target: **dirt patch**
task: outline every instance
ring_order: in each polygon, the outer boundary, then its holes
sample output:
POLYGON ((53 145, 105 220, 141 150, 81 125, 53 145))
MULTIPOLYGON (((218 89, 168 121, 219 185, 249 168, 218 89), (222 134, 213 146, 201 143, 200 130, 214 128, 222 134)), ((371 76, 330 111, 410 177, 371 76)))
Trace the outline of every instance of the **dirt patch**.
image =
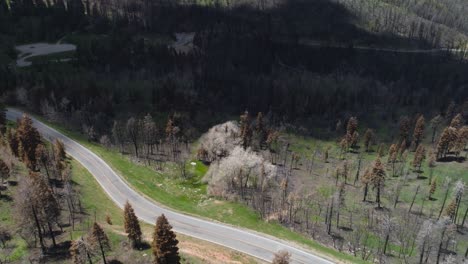
POLYGON ((183 253, 190 255, 195 256, 201 259, 206 263, 214 263, 212 264, 219 263, 243 263, 240 261, 232 260, 231 254, 227 252, 216 250, 207 250, 205 246, 193 242, 187 241, 180 241, 180 248, 183 253))
POLYGON ((17 58, 19 58, 16 63, 17 67, 24 67, 32 65, 32 62, 26 60, 29 58, 41 55, 45 55, 70 51, 76 50, 76 46, 72 44, 59 44, 37 43, 33 44, 29 44, 16 46, 16 48, 20 53, 17 58))
POLYGON ((176 41, 170 46, 176 50, 176 52, 186 54, 192 51, 194 47, 193 41, 194 39, 195 33, 193 32, 185 32, 181 33, 175 33, 175 35, 176 41))

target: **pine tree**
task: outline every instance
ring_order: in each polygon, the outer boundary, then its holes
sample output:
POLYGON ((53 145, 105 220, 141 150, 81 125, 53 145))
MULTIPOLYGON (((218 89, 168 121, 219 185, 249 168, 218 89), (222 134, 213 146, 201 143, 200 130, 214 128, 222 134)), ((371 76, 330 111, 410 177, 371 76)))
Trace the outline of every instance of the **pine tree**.
POLYGON ((123 128, 123 126, 120 121, 114 121, 112 129, 112 135, 114 142, 114 144, 119 145, 120 152, 123 152, 124 149, 123 149, 126 138, 125 137, 125 132, 123 128))
POLYGON ((416 149, 418 147, 422 139, 424 134, 425 124, 425 120, 423 115, 421 115, 417 120, 414 131, 413 136, 413 141, 416 149))
POLYGON ((398 152, 398 148, 396 144, 392 144, 389 149, 389 152, 388 163, 390 163, 392 167, 392 176, 395 176, 395 168, 397 160, 398 152))
POLYGON ((255 128, 256 132, 260 134, 261 133, 263 134, 265 131, 265 126, 263 118, 263 114, 262 112, 258 112, 256 122, 256 126, 255 128))
POLYGON ((400 135, 400 142, 407 142, 410 129, 410 120, 407 116, 403 116, 402 118, 401 116, 399 127, 400 135))
POLYGON ((462 116, 460 113, 458 114, 452 119, 450 125, 448 126, 455 128, 459 128, 463 125, 464 121, 462 116))
POLYGON ((468 126, 463 126, 457 130, 457 137, 456 141, 454 145, 454 151, 457 157, 465 149, 468 142, 468 126))
POLYGON ((173 117, 172 117, 168 119, 165 130, 166 136, 166 140, 171 144, 172 154, 174 159, 176 158, 178 146, 178 134, 180 130, 178 126, 176 126, 175 122, 173 117))
POLYGON ((260 112, 257 114, 255 130, 259 142, 258 142, 260 146, 264 146, 266 139, 267 141, 267 136, 268 136, 266 128, 265 129, 264 117, 262 112, 260 112))
POLYGON ((348 147, 354 148, 357 144, 359 136, 359 134, 357 131, 358 125, 358 121, 356 117, 351 117, 348 121, 347 126, 347 130, 346 134, 344 138, 346 140, 348 147))
POLYGON ((42 144, 41 144, 37 146, 36 151, 36 160, 38 161, 40 168, 41 166, 40 170, 44 169, 46 173, 48 179, 50 179, 50 169, 49 169, 51 158, 48 151, 44 145, 42 144))
POLYGON ((385 170, 380 159, 380 157, 377 157, 377 158, 372 169, 371 176, 371 182, 373 186, 376 190, 376 201, 378 204, 378 208, 381 208, 381 192, 384 186, 385 180, 385 170))
POLYGON ((446 111, 445 112, 445 117, 448 119, 446 120, 450 120, 455 114, 456 109, 456 105, 454 101, 451 101, 447 107, 446 111))
POLYGON ((424 146, 420 145, 419 145, 414 155, 414 158, 412 164, 414 169, 420 172, 422 163, 426 156, 426 152, 424 146))
POLYGON ((155 229, 153 236, 152 246, 153 254, 155 258, 153 263, 158 264, 176 264, 180 263, 180 259, 178 251, 178 241, 175 234, 172 230, 172 227, 169 223, 167 219, 164 214, 157 218, 155 229))
POLYGON ((0 198, 1 196, 1 185, 3 185, 5 180, 9 178, 10 176, 10 170, 7 164, 1 159, 0 160, 0 198))
POLYGON ((340 158, 343 159, 344 159, 343 153, 344 155, 349 149, 350 145, 349 145, 350 143, 347 138, 348 137, 344 137, 344 139, 343 137, 339 144, 340 146, 340 158))
POLYGON ((432 129, 432 135, 431 142, 434 143, 437 130, 440 124, 442 123, 443 119, 441 115, 437 115, 430 121, 430 125, 432 129))
POLYGON ((272 264, 288 264, 290 263, 290 259, 291 255, 288 251, 282 250, 281 250, 274 254, 274 257, 272 261, 272 264))
POLYGON ((83 258, 82 252, 80 247, 81 247, 80 243, 76 240, 73 240, 69 249, 72 261, 73 264, 81 264, 85 263, 85 260, 83 258))
POLYGON ((166 137, 167 138, 169 139, 170 138, 173 136, 174 128, 174 122, 172 118, 169 118, 167 121, 165 129, 166 137))
POLYGON ((31 118, 27 115, 23 115, 23 117, 19 120, 16 135, 19 145, 22 149, 22 153, 19 153, 21 157, 20 157, 30 170, 35 170, 36 166, 36 149, 39 144, 41 144, 41 138, 39 133, 36 128, 33 127, 33 123, 31 118))
POLYGON ((406 140, 403 140, 400 145, 398 151, 398 155, 400 159, 401 162, 403 154, 405 152, 407 148, 407 144, 406 140))
POLYGON ((358 123, 358 121, 356 117, 352 117, 348 120, 347 127, 347 134, 350 135, 354 134, 355 131, 357 131, 358 123))
POLYGON ((367 129, 364 135, 364 141, 365 151, 368 152, 369 152, 371 144, 374 139, 374 133, 372 129, 367 129))
POLYGON ((32 191, 33 195, 32 200, 33 204, 32 205, 35 209, 38 217, 48 229, 49 235, 51 238, 54 246, 56 246, 55 235, 54 236, 53 226, 56 222, 61 213, 60 207, 58 202, 52 190, 42 176, 38 173, 30 172, 31 185, 33 189, 32 191))
POLYGON ((128 237, 132 243, 133 247, 135 247, 139 244, 141 243, 141 238, 142 234, 139 222, 137 217, 134 212, 134 210, 128 201, 127 201, 124 208, 124 227, 125 231, 128 235, 128 237))
POLYGON ((323 154, 323 159, 324 163, 328 163, 329 153, 330 147, 326 147, 323 154))
POLYGON ((367 197, 368 193, 369 185, 371 182, 372 176, 371 172, 369 168, 366 168, 365 172, 364 170, 364 174, 362 178, 361 176, 361 181, 363 185, 363 202, 367 201, 367 197))
POLYGON ((15 157, 19 157, 19 144, 18 140, 16 136, 16 131, 12 130, 14 129, 9 128, 6 132, 6 139, 9 147, 12 153, 15 157))
POLYGON ((54 149, 57 160, 58 158, 60 161, 64 161, 66 159, 66 155, 64 143, 61 140, 57 139, 56 139, 54 143, 54 149))
POLYGON ((158 131, 155 123, 152 116, 148 114, 144 117, 143 122, 143 136, 144 142, 146 145, 147 150, 146 151, 146 155, 148 156, 153 153, 153 147, 156 143, 157 145, 158 135, 158 131))
POLYGON ((355 148, 357 145, 359 138, 359 133, 356 131, 352 134, 350 144, 352 148, 355 148))
POLYGON ((389 149, 389 153, 387 154, 389 154, 388 161, 389 163, 393 163, 396 162, 397 157, 398 153, 398 148, 396 144, 392 144, 389 149))
POLYGON ((136 157, 139 157, 139 147, 141 131, 141 121, 133 117, 132 117, 127 120, 126 127, 126 136, 132 143, 133 144, 136 157))
POLYGON ((448 153, 454 145, 457 138, 457 132, 455 128, 453 127, 446 127, 442 133, 437 146, 437 151, 436 155, 437 159, 440 159, 446 157, 448 153))
POLYGON ((378 148, 377 153, 377 155, 381 157, 385 156, 385 145, 382 143, 381 143, 378 148))
POLYGON ((274 145, 277 142, 279 137, 279 133, 277 131, 271 130, 268 133, 267 140, 266 138, 266 143, 269 149, 271 149, 273 144, 274 145))
POLYGON ((105 250, 109 250, 110 248, 110 243, 108 238, 101 226, 98 223, 94 222, 89 239, 90 239, 90 243, 94 248, 99 247, 103 260, 104 264, 107 264, 107 261, 105 257, 105 250))
POLYGON ((240 117, 240 136, 242 141, 242 145, 244 149, 247 149, 251 144, 252 134, 252 130, 250 126, 250 117, 248 111, 245 111, 240 117))
POLYGON ((72 241, 71 244, 69 251, 72 259, 72 263, 75 264, 85 264, 87 259, 91 261, 90 254, 89 254, 87 246, 85 242, 82 238, 75 240, 72 241))
POLYGON ((447 207, 445 211, 445 215, 449 217, 452 221, 454 220, 456 211, 457 203, 455 199, 453 199, 449 205, 447 207))

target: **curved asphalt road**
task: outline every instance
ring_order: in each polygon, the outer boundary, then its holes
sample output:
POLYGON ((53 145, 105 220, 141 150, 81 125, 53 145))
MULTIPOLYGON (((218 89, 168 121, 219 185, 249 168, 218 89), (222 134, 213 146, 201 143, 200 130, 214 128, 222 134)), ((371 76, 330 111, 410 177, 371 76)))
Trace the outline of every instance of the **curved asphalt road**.
MULTIPOLYGON (((333 263, 296 246, 293 246, 287 242, 260 234, 257 234, 252 231, 244 230, 178 213, 162 207, 149 200, 134 190, 99 157, 89 150, 78 143, 46 125, 36 119, 32 118, 34 125, 46 140, 60 139, 66 147, 67 153, 86 167, 96 179, 104 190, 121 209, 127 200, 129 200, 139 218, 147 223, 154 224, 157 217, 162 214, 165 214, 176 232, 221 245, 266 261, 271 262, 275 252, 279 250, 288 250, 292 255, 292 263, 331 264, 333 263)), ((16 120, 22 116, 23 112, 19 110, 8 108, 6 113, 9 120, 16 120)))

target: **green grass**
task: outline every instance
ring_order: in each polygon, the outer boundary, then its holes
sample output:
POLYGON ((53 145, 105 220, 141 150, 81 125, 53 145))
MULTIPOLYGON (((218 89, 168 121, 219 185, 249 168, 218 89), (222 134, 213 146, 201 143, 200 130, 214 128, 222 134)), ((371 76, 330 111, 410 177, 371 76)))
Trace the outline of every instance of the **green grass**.
MULTIPOLYGON (((0 226, 9 230, 12 237, 11 241, 7 241, 7 248, 12 250, 7 254, 0 246, 0 259, 4 260, 6 256, 10 261, 18 261, 25 258, 28 254, 26 242, 20 237, 16 234, 14 225, 15 221, 13 217, 13 210, 11 206, 12 202, 7 202, 3 200, 0 200, 0 226)), ((13 192, 11 190, 7 190, 2 192, 2 194, 11 196, 13 192)))
MULTIPOLYGON (((12 199, 14 194, 17 187, 15 186, 9 186, 6 190, 2 191, 3 198, 0 199, 0 226, 7 229, 12 237, 11 241, 7 241, 7 250, 12 250, 7 253, 0 246, 0 260, 4 260, 6 256, 12 262, 18 261, 25 258, 28 254, 27 243, 17 234, 16 229, 15 223, 14 212, 12 205, 13 201, 6 200, 5 197, 8 197, 12 199)), ((26 172, 25 168, 16 166, 12 173, 24 173, 26 172)), ((7 180, 14 180, 13 177, 7 180)))
POLYGON ((197 165, 193 178, 186 180, 181 179, 171 173, 164 174, 156 171, 148 167, 136 164, 132 162, 125 156, 113 150, 107 149, 97 144, 89 142, 80 134, 76 132, 70 131, 56 124, 52 124, 41 117, 35 116, 42 121, 50 125, 59 131, 77 141, 91 150, 104 160, 135 189, 146 196, 163 205, 184 213, 218 221, 232 225, 257 231, 279 238, 300 243, 305 246, 326 256, 338 259, 344 262, 359 263, 367 263, 362 260, 327 247, 300 234, 290 230, 278 223, 263 221, 259 215, 247 206, 237 203, 217 200, 211 197, 206 194, 206 187, 200 181, 207 168, 200 164, 197 165))

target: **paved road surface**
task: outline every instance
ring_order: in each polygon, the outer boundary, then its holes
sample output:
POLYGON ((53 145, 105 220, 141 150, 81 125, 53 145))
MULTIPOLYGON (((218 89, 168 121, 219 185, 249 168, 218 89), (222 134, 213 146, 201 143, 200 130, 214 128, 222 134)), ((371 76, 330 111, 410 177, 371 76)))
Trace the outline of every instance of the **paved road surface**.
MULTIPOLYGON (((139 218, 147 223, 154 224, 156 217, 164 213, 177 232, 221 245, 266 261, 271 261, 275 252, 283 249, 289 251, 292 255, 292 263, 329 264, 333 263, 312 253, 286 242, 251 231, 241 229, 185 215, 160 206, 135 191, 98 156, 83 146, 50 127, 33 118, 34 125, 45 138, 50 141, 57 138, 64 142, 68 154, 85 166, 96 179, 104 190, 121 209, 127 200, 129 200, 139 218)), ((9 108, 7 110, 7 118, 10 120, 16 120, 22 116, 22 111, 9 108)))
POLYGON ((31 57, 42 55, 46 55, 56 53, 76 50, 76 46, 72 44, 64 44, 56 43, 58 44, 39 43, 30 44, 17 46, 16 48, 20 53, 17 60, 16 65, 19 67, 24 67, 32 65, 32 62, 25 60, 31 57))

